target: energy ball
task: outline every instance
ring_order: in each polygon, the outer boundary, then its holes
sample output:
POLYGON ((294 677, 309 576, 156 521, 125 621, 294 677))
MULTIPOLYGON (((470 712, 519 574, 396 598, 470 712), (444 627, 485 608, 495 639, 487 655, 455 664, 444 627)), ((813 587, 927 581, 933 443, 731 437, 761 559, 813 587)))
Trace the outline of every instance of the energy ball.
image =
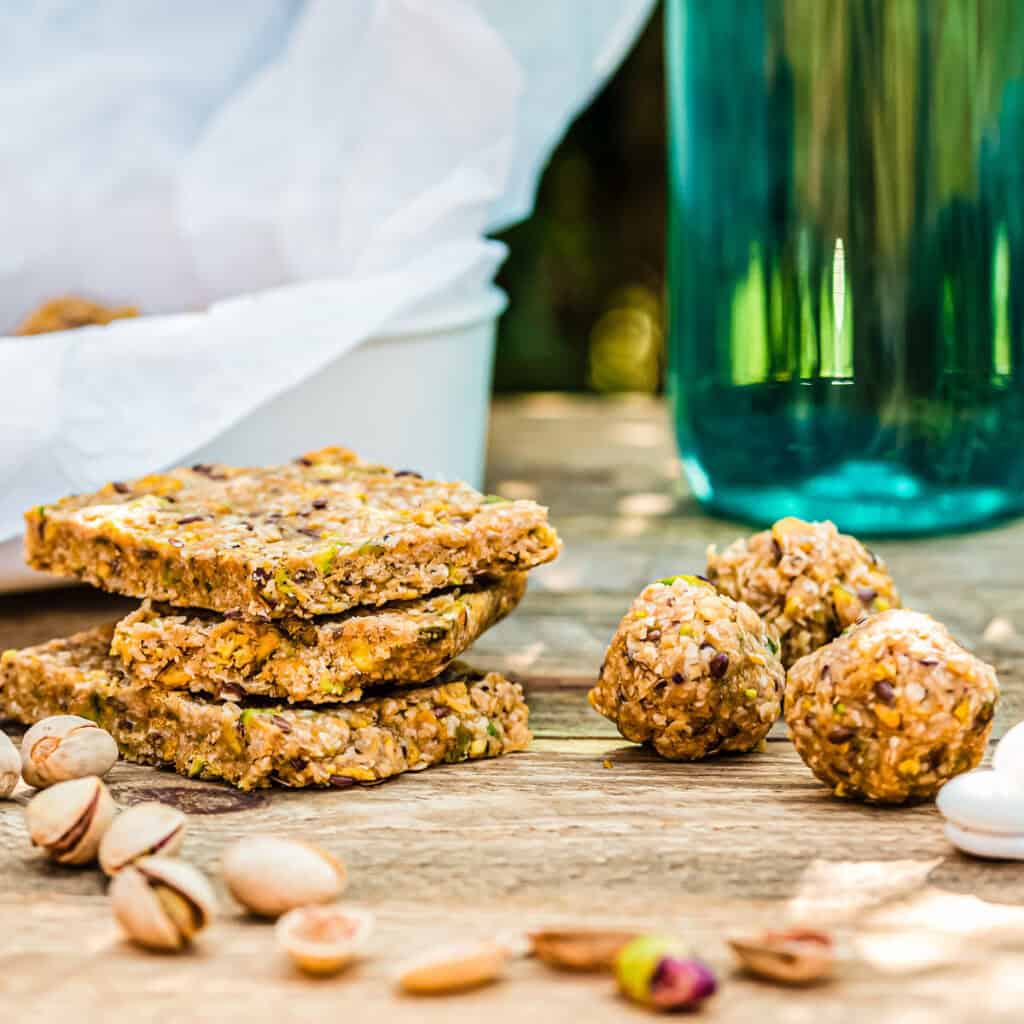
POLYGON ((847 627, 864 616, 900 606, 900 599, 885 564, 854 537, 840 533, 831 521, 809 523, 789 516, 776 522, 770 529, 738 540, 720 554, 713 545, 708 549, 707 576, 723 594, 747 603, 776 630, 780 638, 782 664, 787 667, 840 634, 847 627))
POLYGON ((720 751, 747 752, 758 746, 779 716, 785 674, 778 656, 778 643, 752 608, 718 593, 712 585, 696 576, 676 576, 647 586, 635 600, 612 638, 597 684, 589 693, 590 705, 613 722, 627 740, 651 744, 661 756, 675 760, 695 760, 720 751))
POLYGON ((815 775, 837 794, 889 804, 931 798, 949 778, 976 767, 983 757, 999 693, 995 670, 959 646, 942 625, 923 613, 898 609, 870 616, 832 642, 798 661, 789 671, 785 699, 785 716, 796 750, 815 775))

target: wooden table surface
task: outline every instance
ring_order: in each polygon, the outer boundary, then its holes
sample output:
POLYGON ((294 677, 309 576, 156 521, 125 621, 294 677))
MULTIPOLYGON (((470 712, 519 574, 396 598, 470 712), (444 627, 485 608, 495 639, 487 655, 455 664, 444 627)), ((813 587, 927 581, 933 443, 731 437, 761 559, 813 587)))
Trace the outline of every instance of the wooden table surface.
MULTIPOLYGON (((224 843, 243 834, 273 830, 321 843, 348 862, 351 882, 346 899, 377 912, 378 925, 367 960, 346 974, 319 983, 296 976, 274 950, 270 927, 243 917, 224 895, 222 916, 190 955, 157 958, 124 945, 109 915, 100 872, 49 866, 28 846, 22 814, 28 791, 0 804, 0 1020, 251 1021, 585 1021, 643 1020, 648 1014, 619 1000, 609 978, 565 976, 523 959, 495 986, 456 997, 420 1001, 394 994, 389 973, 399 957, 452 940, 544 925, 620 925, 681 931, 720 973, 721 992, 701 1015, 708 1020, 806 1022, 1021 1021, 1024 1010, 1024 864, 977 862, 951 850, 933 806, 887 811, 836 801, 812 778, 777 726, 764 753, 697 764, 670 764, 624 741, 585 702, 606 644, 631 597, 652 578, 700 569, 707 543, 731 541, 743 528, 704 516, 681 491, 665 409, 649 399, 602 401, 542 396, 498 402, 493 420, 489 487, 511 497, 533 497, 549 505, 566 544, 562 559, 537 573, 522 608, 478 643, 473 660, 514 674, 526 684, 536 738, 529 752, 494 761, 440 768, 357 791, 237 793, 229 788, 119 763, 108 779, 122 805, 156 797, 193 814, 183 855, 214 875, 224 843), (735 974, 723 941, 726 933, 806 919, 836 929, 842 966, 835 982, 794 992, 735 974)), ((987 622, 1000 614, 1024 630, 1024 524, 1011 524, 972 535, 878 544, 910 604, 934 614, 998 667, 1004 693, 995 735, 1022 716, 1024 643, 1013 637, 996 644, 980 639, 987 622)), ((0 648, 35 643, 110 618, 127 603, 79 588, 0 598, 0 648)))

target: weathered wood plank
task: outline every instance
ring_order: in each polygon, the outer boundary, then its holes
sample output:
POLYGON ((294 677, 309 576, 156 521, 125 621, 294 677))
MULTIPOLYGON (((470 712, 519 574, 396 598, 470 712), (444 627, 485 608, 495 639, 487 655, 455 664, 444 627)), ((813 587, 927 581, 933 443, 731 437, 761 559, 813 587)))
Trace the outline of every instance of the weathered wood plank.
MULTIPOLYGON (((539 739, 528 752, 500 760, 438 768, 366 789, 304 793, 274 790, 247 794, 134 766, 118 765, 109 780, 116 799, 125 806, 146 799, 161 799, 194 814, 187 854, 212 869, 223 844, 245 829, 297 832, 343 855, 359 883, 352 893, 365 900, 403 899, 452 907, 498 900, 508 906, 574 908, 585 890, 599 891, 619 909, 638 913, 696 892, 720 899, 783 899, 791 896, 807 864, 814 859, 872 860, 949 858, 945 875, 992 899, 1004 898, 1009 887, 1024 894, 1024 864, 994 865, 957 856, 942 835, 941 822, 932 804, 888 811, 835 800, 811 776, 788 743, 769 743, 763 753, 692 764, 668 764, 649 752, 614 739, 539 739)), ((0 804, 0 855, 17 868, 19 892, 44 892, 55 882, 60 893, 100 891, 96 874, 45 866, 28 846, 20 809, 30 793, 26 790, 14 802, 0 804)))
MULTIPOLYGON (((730 930, 778 923, 824 862, 854 862, 880 885, 912 864, 936 887, 1004 903, 1024 903, 1024 864, 983 863, 959 855, 946 843, 934 806, 884 810, 835 801, 809 774, 777 726, 762 753, 692 765, 669 764, 624 741, 584 700, 609 638, 633 594, 652 578, 702 566, 707 543, 726 544, 745 528, 705 517, 680 492, 673 447, 665 412, 658 403, 633 399, 607 403, 549 396, 497 403, 492 433, 490 488, 548 502, 567 545, 560 562, 539 571, 520 610, 480 640, 470 660, 512 673, 526 684, 537 739, 529 752, 502 760, 436 769, 373 788, 342 792, 238 794, 228 788, 122 764, 109 777, 115 796, 124 804, 154 797, 181 805, 193 816, 184 854, 214 875, 225 842, 258 829, 299 835, 339 853, 351 867, 350 900, 377 910, 381 922, 368 960, 349 975, 320 985, 297 978, 273 952, 270 929, 240 916, 225 897, 225 916, 192 957, 152 958, 122 945, 110 920, 99 873, 48 866, 27 844, 22 813, 27 791, 0 805, 0 1005, 6 1020, 197 1020, 306 1021, 346 1014, 363 1021, 473 1021, 650 1019, 614 996, 608 980, 559 976, 532 962, 517 963, 501 985, 460 998, 425 1002, 394 996, 387 975, 396 957, 446 939, 544 923, 611 923, 685 930, 727 982, 708 1019, 835 1022, 861 1019, 896 1024, 932 1021, 1019 1020, 1021 950, 966 947, 956 968, 899 977, 848 961, 836 983, 798 992, 773 989, 731 973, 722 938, 730 930)), ((1024 593, 1017 578, 1024 547, 1024 525, 1011 524, 977 534, 914 542, 879 542, 910 604, 933 612, 998 667, 1005 694, 996 733, 1024 716, 1024 639, 988 645, 980 637, 993 615, 1006 615, 1024 634, 1024 593)), ((0 648, 36 643, 116 616, 131 604, 79 589, 0 598, 0 648)))
MULTIPOLYGON (((17 803, 0 805, 0 857, 19 886, 0 897, 0 952, 7 966, 0 989, 38 1020, 83 1001, 108 1000, 142 1020, 166 1019, 197 987, 229 1000, 233 1013, 270 1021, 299 997, 304 1014, 336 1006, 366 1007, 394 1019, 470 1020, 482 1013, 510 1020, 532 1006, 542 1021, 560 1019, 554 1009, 608 1021, 625 1012, 603 981, 564 979, 533 964, 517 965, 502 987, 444 1003, 416 1003, 391 996, 386 973, 394 957, 432 942, 536 923, 604 921, 644 927, 685 927, 706 957, 728 972, 722 937, 730 930, 778 921, 780 901, 794 895, 811 861, 844 859, 884 864, 892 860, 939 861, 932 883, 998 901, 1024 888, 1024 865, 987 865, 958 856, 945 844, 934 808, 884 811, 833 802, 812 780, 787 744, 771 744, 764 755, 673 767, 615 741, 540 740, 529 754, 464 768, 445 768, 358 792, 245 795, 120 764, 110 778, 116 797, 125 804, 154 796, 177 803, 194 813, 184 854, 214 875, 222 844, 253 827, 302 835, 340 854, 351 868, 350 900, 377 909, 383 920, 369 961, 349 978, 321 985, 298 982, 274 956, 269 928, 247 921, 231 910, 191 958, 151 960, 120 945, 109 918, 98 873, 47 866, 28 848, 17 803)), ((853 967, 838 985, 791 996, 731 977, 718 1009, 723 1019, 740 1019, 767 1000, 778 1020, 803 1020, 809 1011, 840 1021, 839 1006, 884 1010, 885 992, 936 1000, 945 1020, 955 1020, 969 972, 940 985, 927 975, 896 981, 853 967)), ((1007 953, 1005 971, 1018 962, 1007 953)))

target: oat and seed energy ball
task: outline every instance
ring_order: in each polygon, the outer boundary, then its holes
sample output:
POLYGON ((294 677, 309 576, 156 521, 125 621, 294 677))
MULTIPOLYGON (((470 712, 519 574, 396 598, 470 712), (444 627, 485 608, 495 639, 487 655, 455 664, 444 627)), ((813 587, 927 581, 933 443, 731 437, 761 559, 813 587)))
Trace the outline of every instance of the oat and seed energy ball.
POLYGON ((718 593, 707 581, 695 576, 678 576, 649 585, 638 596, 616 630, 596 685, 589 693, 589 701, 597 711, 615 723, 625 739, 652 745, 659 754, 672 760, 695 760, 720 751, 746 752, 758 747, 779 715, 784 679, 776 641, 758 615, 748 606, 718 593))
POLYGON ((929 798, 951 777, 976 767, 983 757, 999 693, 995 670, 959 646, 942 625, 924 613, 897 609, 867 617, 834 641, 797 662, 789 671, 785 703, 785 718, 798 753, 820 780, 833 788, 835 794, 891 804, 929 798))
POLYGON ((790 517, 777 521, 770 529, 736 541, 720 554, 713 545, 708 551, 707 576, 721 592, 748 604, 776 629, 780 639, 782 662, 787 668, 800 658, 828 642, 863 616, 900 606, 900 599, 885 564, 854 537, 840 533, 832 522, 807 522, 790 517))

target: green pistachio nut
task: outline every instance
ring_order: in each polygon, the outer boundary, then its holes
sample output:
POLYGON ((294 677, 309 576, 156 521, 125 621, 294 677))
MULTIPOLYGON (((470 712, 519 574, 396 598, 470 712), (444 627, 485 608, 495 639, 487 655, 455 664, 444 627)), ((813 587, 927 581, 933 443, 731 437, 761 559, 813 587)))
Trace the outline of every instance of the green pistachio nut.
POLYGON ((652 980, 659 965, 666 956, 686 957, 689 953, 689 947, 679 937, 661 934, 640 935, 622 948, 616 958, 615 965, 616 978, 623 993, 638 1003, 650 1005, 652 980))
POLYGON ((332 568, 338 551, 338 544, 333 544, 314 555, 313 559, 315 567, 321 575, 328 575, 332 568))
POLYGON ((294 594, 294 588, 291 583, 290 579, 290 575, 287 569, 281 567, 274 573, 274 580, 278 591, 284 594, 294 594))
POLYGON ((616 975, 621 989, 626 996, 638 1003, 659 1010, 693 1009, 716 991, 717 981, 714 974, 707 965, 690 955, 685 944, 678 937, 659 935, 647 935, 636 938, 620 951, 616 960, 616 975))
POLYGON ((666 586, 670 586, 677 581, 682 580, 691 585, 715 589, 714 585, 708 580, 702 576, 690 574, 680 574, 659 579, 657 582, 666 586))
POLYGON ((460 723, 456 729, 454 746, 448 753, 446 760, 449 763, 454 763, 465 759, 473 740, 473 733, 468 727, 460 723))

